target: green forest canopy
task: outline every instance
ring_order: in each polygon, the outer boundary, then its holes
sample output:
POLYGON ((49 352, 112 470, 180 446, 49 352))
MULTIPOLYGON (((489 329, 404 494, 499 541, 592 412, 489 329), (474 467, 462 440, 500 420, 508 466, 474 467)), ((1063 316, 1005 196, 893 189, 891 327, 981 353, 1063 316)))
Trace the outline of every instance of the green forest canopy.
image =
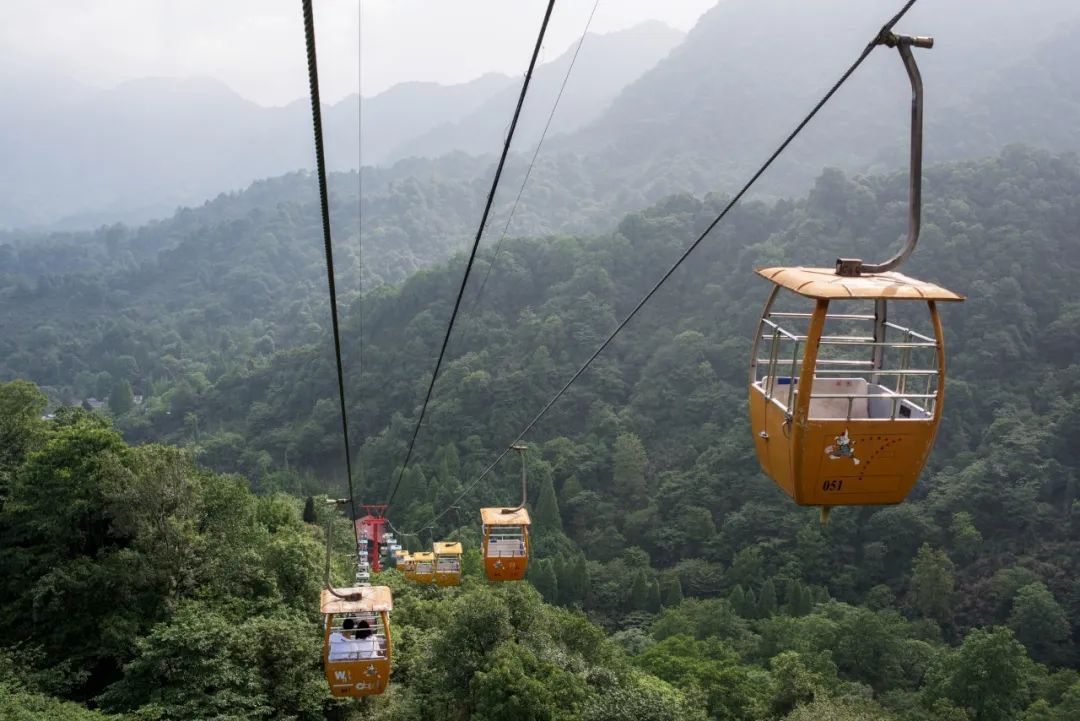
MULTIPOLYGON (((39 419, 46 399, 30 384, 19 381, 0 386, 4 414, 0 561, 7 571, 0 586, 0 712, 17 721, 132 719, 583 719, 587 721, 635 719, 1011 719, 1071 719, 1080 707, 1080 675, 1065 666, 1070 621, 1035 572, 1018 564, 996 572, 988 598, 1008 612, 1006 622, 956 635, 954 564, 946 554, 922 544, 905 580, 910 601, 899 601, 887 585, 876 585, 859 606, 832 599, 824 587, 770 577, 760 583, 761 553, 743 554, 716 582, 737 581, 725 598, 695 585, 703 576, 680 569, 649 582, 642 551, 628 548, 601 571, 609 583, 597 583, 591 561, 578 589, 569 584, 580 570, 560 571, 541 582, 553 560, 537 562, 534 584, 489 585, 481 580, 476 548, 467 552, 464 586, 451 589, 411 585, 392 570, 380 578, 394 587, 395 682, 386 696, 358 705, 329 699, 319 668, 320 630, 312 602, 320 584, 321 526, 300 520, 300 500, 279 494, 255 497, 240 479, 198 469, 183 451, 154 444, 130 447, 105 421, 80 409, 64 410, 50 423, 39 419), (593 597, 617 592, 614 581, 630 587, 629 605, 607 634, 559 592, 593 597)), ((348 525, 337 519, 339 550, 347 557, 348 525)), ((808 523, 800 534, 824 532, 808 523)))
MULTIPOLYGON (((45 399, 26 382, 3 385, 0 466, 4 648, 0 702, 22 714, 136 714, 136 718, 178 718, 229 712, 240 718, 318 718, 325 713, 380 718, 711 718, 1068 719, 1080 705, 1075 631, 1080 613, 1076 504, 1080 315, 1072 289, 1080 264, 1074 240, 1080 221, 1080 162, 1013 147, 996 158, 927 169, 923 240, 906 273, 943 283, 971 298, 945 316, 950 368, 945 423, 924 480, 906 505, 839 511, 827 527, 786 500, 757 470, 744 416, 746 353, 765 289, 750 269, 778 263, 829 264, 835 255, 881 256, 904 228, 906 175, 850 179, 828 170, 803 200, 742 205, 539 427, 529 456, 537 555, 527 588, 489 588, 475 578, 458 591, 410 588, 388 573, 398 593, 399 651, 391 695, 356 709, 329 702, 318 674, 318 625, 311 608, 319 580, 319 529, 299 521, 300 495, 340 491, 340 442, 334 384, 317 285, 282 283, 261 296, 236 291, 220 277, 223 268, 267 269, 293 253, 314 278, 318 258, 286 231, 276 245, 261 243, 261 216, 250 216, 238 245, 193 232, 184 252, 151 253, 140 270, 108 271, 99 306, 71 303, 77 273, 4 290, 24 331, 3 338, 5 374, 33 378, 61 397, 116 396, 115 422, 134 447, 97 416, 74 409, 42 422, 45 399), (449 649, 474 643, 473 665, 446 667, 449 649), (200 648, 221 648, 220 666, 202 670, 200 648)), ((527 238, 507 243, 482 299, 470 296, 421 439, 391 515, 399 529, 417 528, 446 506, 565 379, 724 200, 678 196, 627 218, 609 236, 527 238)), ((460 267, 452 262, 365 296, 361 367, 359 306, 350 304, 345 322, 349 402, 363 467, 362 496, 382 497, 403 453, 460 267)), ((510 466, 466 496, 435 530, 477 547, 476 506, 511 501, 517 469, 510 466)))

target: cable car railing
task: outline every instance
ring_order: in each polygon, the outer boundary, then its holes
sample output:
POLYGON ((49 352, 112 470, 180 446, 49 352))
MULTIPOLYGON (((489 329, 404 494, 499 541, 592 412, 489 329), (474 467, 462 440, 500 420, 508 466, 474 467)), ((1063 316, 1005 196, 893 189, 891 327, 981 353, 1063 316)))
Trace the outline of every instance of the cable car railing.
POLYGON ((523 557, 527 555, 525 544, 525 536, 521 529, 516 527, 496 527, 491 530, 486 540, 487 546, 486 553, 487 557, 523 557))
MULTIPOLYGON (((826 315, 826 324, 845 326, 849 333, 837 329, 821 336, 814 365, 810 418, 924 420, 932 416, 939 397, 936 343, 933 338, 890 320, 877 326, 896 335, 895 339, 877 339, 871 335, 857 334, 857 326, 879 323, 873 314, 831 313, 826 315)), ((803 357, 808 334, 781 326, 779 320, 810 322, 813 313, 776 311, 761 319, 761 340, 764 347, 755 360, 751 380, 768 402, 776 403, 790 416, 793 412, 799 392, 799 380, 805 361, 803 357)))
POLYGON ((461 562, 456 559, 444 558, 437 561, 435 569, 435 573, 439 574, 452 573, 460 573, 461 569, 461 562))

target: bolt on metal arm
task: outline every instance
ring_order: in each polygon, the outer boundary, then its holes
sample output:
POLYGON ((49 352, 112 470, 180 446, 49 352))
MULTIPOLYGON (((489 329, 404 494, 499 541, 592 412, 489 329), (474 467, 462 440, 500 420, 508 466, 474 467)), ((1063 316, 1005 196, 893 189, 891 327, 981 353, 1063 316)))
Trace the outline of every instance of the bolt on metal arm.
POLYGON ((912 47, 933 48, 934 40, 930 37, 899 36, 891 32, 882 32, 876 43, 897 48, 907 71, 912 89, 909 193, 909 223, 907 239, 901 250, 891 258, 879 264, 868 264, 859 259, 837 259, 836 264, 836 274, 843 276, 857 276, 863 273, 880 273, 892 270, 901 265, 913 252, 917 244, 921 227, 922 142, 923 138, 923 85, 921 75, 912 51, 912 47))

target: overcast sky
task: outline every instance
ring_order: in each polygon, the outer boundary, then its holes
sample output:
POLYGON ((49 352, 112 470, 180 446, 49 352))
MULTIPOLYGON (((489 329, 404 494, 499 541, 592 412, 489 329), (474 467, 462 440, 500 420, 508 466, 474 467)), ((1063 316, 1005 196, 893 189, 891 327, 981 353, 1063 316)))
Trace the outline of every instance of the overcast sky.
MULTIPOLYGON (((3 0, 4 21, 0 26, 0 60, 9 72, 33 66, 70 76, 93 86, 110 87, 129 79, 145 77, 208 76, 223 81, 246 98, 265 105, 280 105, 307 95, 301 0, 3 0)), ((363 0, 363 94, 367 97, 403 80, 425 80, 446 83, 463 82, 490 70, 517 76, 524 72, 546 4, 545 0, 363 0)), ((330 103, 358 90, 360 75, 360 0, 315 0, 321 89, 324 100, 330 103)), ((654 18, 685 31, 718 0, 601 0, 591 31, 611 32, 654 18)), ((557 0, 541 60, 551 60, 578 40, 594 0, 557 0)))

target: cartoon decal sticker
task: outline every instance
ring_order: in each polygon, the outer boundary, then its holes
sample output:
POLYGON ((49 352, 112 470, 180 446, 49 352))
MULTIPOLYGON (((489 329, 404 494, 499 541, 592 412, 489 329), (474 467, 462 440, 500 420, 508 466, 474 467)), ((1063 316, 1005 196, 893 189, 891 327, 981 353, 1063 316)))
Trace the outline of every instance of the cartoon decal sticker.
POLYGON ((854 448, 855 442, 849 438, 847 428, 841 436, 834 437, 834 444, 826 447, 825 452, 831 460, 835 460, 843 458, 851 458, 854 465, 860 465, 860 460, 854 455, 854 448))

